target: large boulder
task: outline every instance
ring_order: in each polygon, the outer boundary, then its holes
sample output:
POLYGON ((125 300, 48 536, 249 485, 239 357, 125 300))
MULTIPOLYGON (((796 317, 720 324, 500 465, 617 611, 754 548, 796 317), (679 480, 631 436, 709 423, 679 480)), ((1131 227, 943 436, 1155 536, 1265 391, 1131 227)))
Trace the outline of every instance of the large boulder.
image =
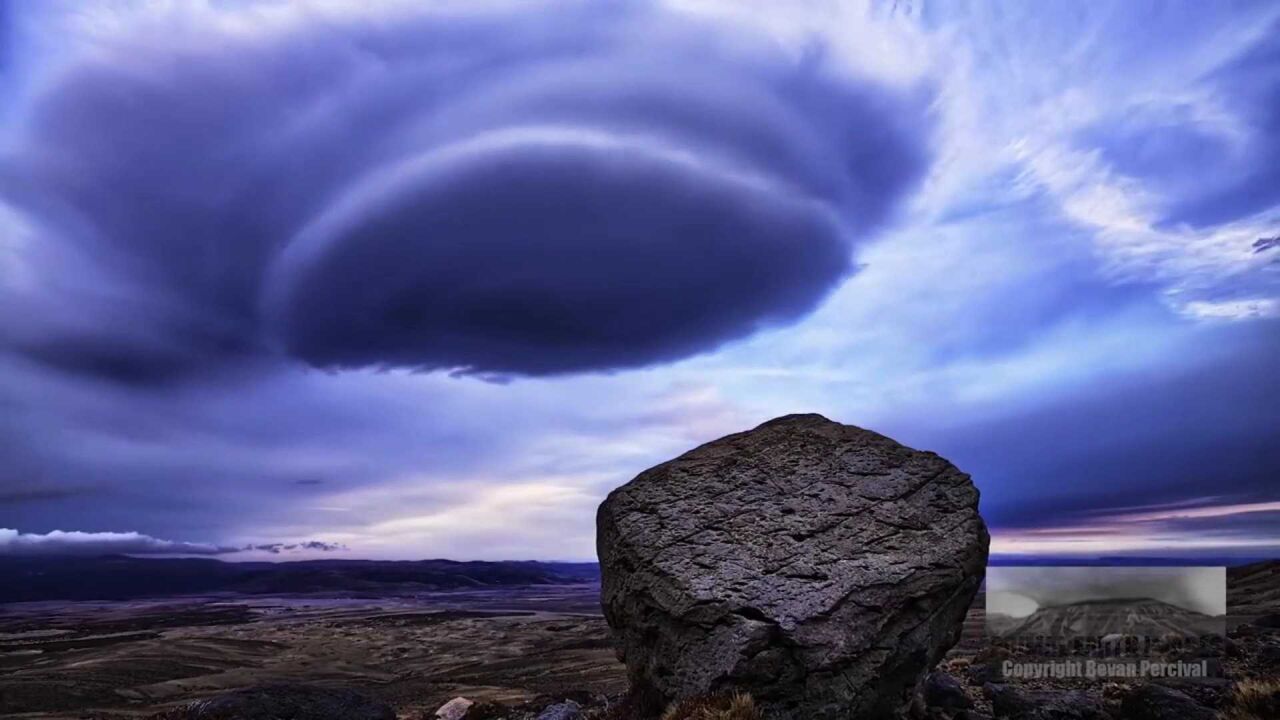
POLYGON ((602 602, 620 658, 626 663, 635 692, 667 701, 733 690, 749 691, 763 707, 765 717, 781 720, 895 717, 907 711, 926 673, 959 638, 963 619, 984 575, 989 536, 977 511, 978 493, 968 476, 934 453, 913 450, 879 434, 814 415, 793 415, 714 441, 646 471, 609 495, 599 509, 597 542, 602 571, 602 602))

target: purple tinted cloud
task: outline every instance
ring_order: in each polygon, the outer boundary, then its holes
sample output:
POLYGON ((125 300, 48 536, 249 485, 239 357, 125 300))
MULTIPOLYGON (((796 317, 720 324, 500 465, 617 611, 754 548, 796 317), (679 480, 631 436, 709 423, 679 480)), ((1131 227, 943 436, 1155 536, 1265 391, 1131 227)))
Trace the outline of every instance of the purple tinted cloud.
MULTIPOLYGON (((925 99, 838 74, 816 54, 794 59, 751 37, 708 43, 723 31, 640 5, 545 13, 411 14, 388 24, 354 17, 243 37, 210 30, 132 36, 127 46, 100 48, 54 76, 30 107, 0 190, 40 228, 43 240, 90 259, 97 274, 46 300, 54 320, 32 325, 14 317, 18 351, 37 361, 67 371, 138 385, 167 383, 230 362, 279 351, 320 368, 393 367, 534 375, 631 367, 680 359, 805 315, 851 270, 852 243, 881 224, 927 167, 925 99)), ((65 268, 61 256, 39 269, 52 274, 65 268)))

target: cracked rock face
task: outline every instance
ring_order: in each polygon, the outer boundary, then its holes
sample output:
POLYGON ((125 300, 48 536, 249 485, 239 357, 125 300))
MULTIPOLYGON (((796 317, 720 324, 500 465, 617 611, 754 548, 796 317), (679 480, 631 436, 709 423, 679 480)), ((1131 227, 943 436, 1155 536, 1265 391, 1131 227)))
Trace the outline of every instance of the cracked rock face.
POLYGON ((936 454, 913 450, 883 436, 812 414, 777 418, 753 430, 719 439, 646 471, 609 495, 598 511, 597 545, 602 571, 602 603, 620 655, 637 690, 669 700, 728 689, 752 692, 770 719, 892 718, 906 711, 924 675, 958 639, 963 618, 984 575, 989 537, 977 510, 978 493, 968 476, 936 454))

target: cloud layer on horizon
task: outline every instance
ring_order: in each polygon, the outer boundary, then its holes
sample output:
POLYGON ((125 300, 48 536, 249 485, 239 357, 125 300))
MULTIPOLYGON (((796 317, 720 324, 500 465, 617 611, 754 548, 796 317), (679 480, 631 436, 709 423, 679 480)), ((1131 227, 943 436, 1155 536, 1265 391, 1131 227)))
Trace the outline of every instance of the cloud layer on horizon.
POLYGON ((233 546, 161 539, 137 532, 94 532, 54 530, 44 533, 22 533, 15 529, 0 527, 0 556, 76 555, 81 556, 95 556, 112 554, 178 556, 251 555, 293 553, 325 553, 347 550, 340 544, 314 540, 291 543, 271 543, 255 545, 233 546))
POLYGON ((21 533, 15 529, 0 528, 0 555, 100 555, 104 554, 167 555, 220 555, 238 552, 239 548, 211 544, 164 540, 134 532, 91 532, 54 530, 47 533, 21 533))

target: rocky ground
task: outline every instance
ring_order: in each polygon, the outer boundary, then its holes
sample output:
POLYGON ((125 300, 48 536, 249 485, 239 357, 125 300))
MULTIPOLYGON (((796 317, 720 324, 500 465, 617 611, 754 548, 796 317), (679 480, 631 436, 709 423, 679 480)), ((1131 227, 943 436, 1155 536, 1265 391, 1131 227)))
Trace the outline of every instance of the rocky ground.
MULTIPOLYGON (((258 701, 235 690, 264 685, 301 697, 314 688, 355 690, 369 709, 347 712, 350 717, 430 719, 454 697, 473 702, 451 720, 623 718, 626 674, 610 648, 595 585, 442 593, 403 598, 195 597, 165 601, 0 605, 0 716, 7 718, 143 718, 166 712, 169 719, 255 718, 251 712, 218 715, 219 709, 258 701), (188 704, 211 696, 225 698, 193 715, 188 704)), ((963 638, 929 679, 914 714, 919 718, 965 720, 993 717, 1027 720, 1206 720, 1218 712, 1230 720, 1275 720, 1280 688, 1266 686, 1280 676, 1280 608, 1273 586, 1279 564, 1233 572, 1230 629, 1219 649, 1222 677, 1203 680, 1124 681, 1074 680, 1005 680, 992 673, 992 662, 1002 657, 984 638, 981 597, 968 617, 963 638), (1235 712, 1233 694, 1240 686, 1253 687, 1255 710, 1235 712)), ((315 703, 353 702, 344 696, 315 697, 315 703)))

